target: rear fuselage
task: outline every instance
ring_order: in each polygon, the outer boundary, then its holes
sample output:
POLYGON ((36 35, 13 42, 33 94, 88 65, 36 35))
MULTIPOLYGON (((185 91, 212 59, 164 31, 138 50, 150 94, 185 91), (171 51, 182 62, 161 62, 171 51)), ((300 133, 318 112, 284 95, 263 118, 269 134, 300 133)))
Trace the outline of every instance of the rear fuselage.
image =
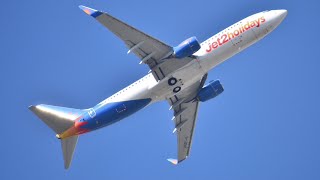
POLYGON ((174 86, 168 86, 168 79, 174 77, 179 80, 177 84, 181 87, 181 91, 198 81, 200 81, 203 75, 219 64, 253 44, 264 37, 278 26, 285 17, 287 12, 284 10, 275 10, 271 11, 267 11, 255 14, 242 20, 227 28, 203 42, 201 45, 201 49, 194 54, 196 58, 188 64, 169 75, 160 81, 157 81, 152 74, 149 74, 120 91, 91 108, 86 111, 83 115, 76 120, 75 126, 60 135, 61 138, 66 138, 74 135, 81 134, 112 124, 127 117, 145 107, 155 102, 165 100, 174 95, 173 90, 174 86))

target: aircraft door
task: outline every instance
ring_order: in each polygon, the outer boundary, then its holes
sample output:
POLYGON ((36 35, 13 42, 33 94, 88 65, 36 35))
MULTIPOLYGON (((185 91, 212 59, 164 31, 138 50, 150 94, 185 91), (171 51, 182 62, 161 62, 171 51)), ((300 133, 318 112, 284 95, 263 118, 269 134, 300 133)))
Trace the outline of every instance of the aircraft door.
POLYGON ((92 118, 94 118, 96 115, 96 113, 94 109, 92 108, 90 108, 88 112, 88 115, 92 118))
POLYGON ((125 104, 123 104, 119 105, 116 109, 117 113, 121 113, 127 110, 127 106, 126 108, 125 104))
POLYGON ((242 38, 242 32, 240 32, 238 28, 239 26, 239 24, 235 25, 233 25, 231 29, 231 32, 228 34, 230 39, 230 37, 232 37, 231 39, 232 43, 235 48, 236 49, 240 51, 242 47, 243 36, 242 38))
POLYGON ((233 46, 234 46, 240 51, 249 46, 255 39, 255 35, 251 29, 245 28, 249 25, 246 24, 241 21, 235 25, 232 30, 233 37, 232 40, 233 46))

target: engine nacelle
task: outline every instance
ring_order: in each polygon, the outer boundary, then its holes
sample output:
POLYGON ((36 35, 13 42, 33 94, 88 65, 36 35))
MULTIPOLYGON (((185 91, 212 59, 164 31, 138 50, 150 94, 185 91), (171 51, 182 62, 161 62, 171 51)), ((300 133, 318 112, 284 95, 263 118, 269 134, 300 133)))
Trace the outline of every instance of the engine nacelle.
POLYGON ((210 82, 199 91, 197 98, 199 101, 204 102, 209 100, 217 96, 223 92, 224 91, 223 87, 220 82, 219 80, 215 80, 210 82))
POLYGON ((173 53, 173 57, 180 59, 190 56, 199 50, 201 47, 196 37, 191 37, 181 43, 177 46, 173 48, 174 52, 173 53))

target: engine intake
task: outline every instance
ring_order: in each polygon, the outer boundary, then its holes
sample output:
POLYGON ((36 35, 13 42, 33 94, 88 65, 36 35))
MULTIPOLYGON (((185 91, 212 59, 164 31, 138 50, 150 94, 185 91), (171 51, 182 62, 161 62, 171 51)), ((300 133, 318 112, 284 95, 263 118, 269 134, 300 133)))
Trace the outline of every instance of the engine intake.
POLYGON ((190 56, 199 50, 201 47, 196 37, 191 37, 181 43, 177 46, 173 48, 173 57, 180 59, 190 56))
POLYGON ((209 100, 217 96, 223 92, 224 91, 223 87, 220 82, 219 80, 215 80, 210 82, 199 91, 197 98, 199 101, 204 102, 209 100))

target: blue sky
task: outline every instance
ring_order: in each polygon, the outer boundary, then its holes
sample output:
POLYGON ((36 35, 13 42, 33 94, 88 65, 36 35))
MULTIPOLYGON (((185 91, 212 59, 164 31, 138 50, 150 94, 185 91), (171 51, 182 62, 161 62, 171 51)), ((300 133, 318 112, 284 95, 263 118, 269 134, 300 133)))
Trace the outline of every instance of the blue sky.
POLYGON ((76 0, 72 1, 38 0, 21 1, 15 0, 3 1, 0 13, 1 33, 0 47, 1 103, 2 114, 1 129, 2 144, 0 150, 0 179, 148 179, 194 179, 199 177, 208 179, 235 180, 305 179, 312 180, 320 179, 320 123, 319 118, 320 86, 319 35, 319 4, 316 0, 305 2, 287 0, 279 1, 232 0, 225 1, 209 0, 186 1, 178 0, 148 1, 144 0, 126 1, 76 0), (135 56, 126 54, 127 50, 123 43, 94 20, 86 15, 77 8, 81 4, 108 12, 147 33, 173 46, 194 35, 202 41, 239 20, 257 12, 274 9, 287 9, 289 13, 284 22, 272 33, 264 39, 210 72, 209 80, 220 79, 225 89, 224 93, 215 99, 201 104, 191 154, 188 160, 176 167, 167 162, 166 158, 176 156, 176 137, 171 133, 174 127, 171 121, 172 114, 166 102, 155 104, 112 126, 81 136, 77 147, 70 171, 64 171, 60 142, 55 138, 55 134, 48 128, 27 109, 28 105, 41 103, 78 108, 86 108, 90 107, 146 74, 149 70, 146 66, 138 64, 139 60, 135 56))

